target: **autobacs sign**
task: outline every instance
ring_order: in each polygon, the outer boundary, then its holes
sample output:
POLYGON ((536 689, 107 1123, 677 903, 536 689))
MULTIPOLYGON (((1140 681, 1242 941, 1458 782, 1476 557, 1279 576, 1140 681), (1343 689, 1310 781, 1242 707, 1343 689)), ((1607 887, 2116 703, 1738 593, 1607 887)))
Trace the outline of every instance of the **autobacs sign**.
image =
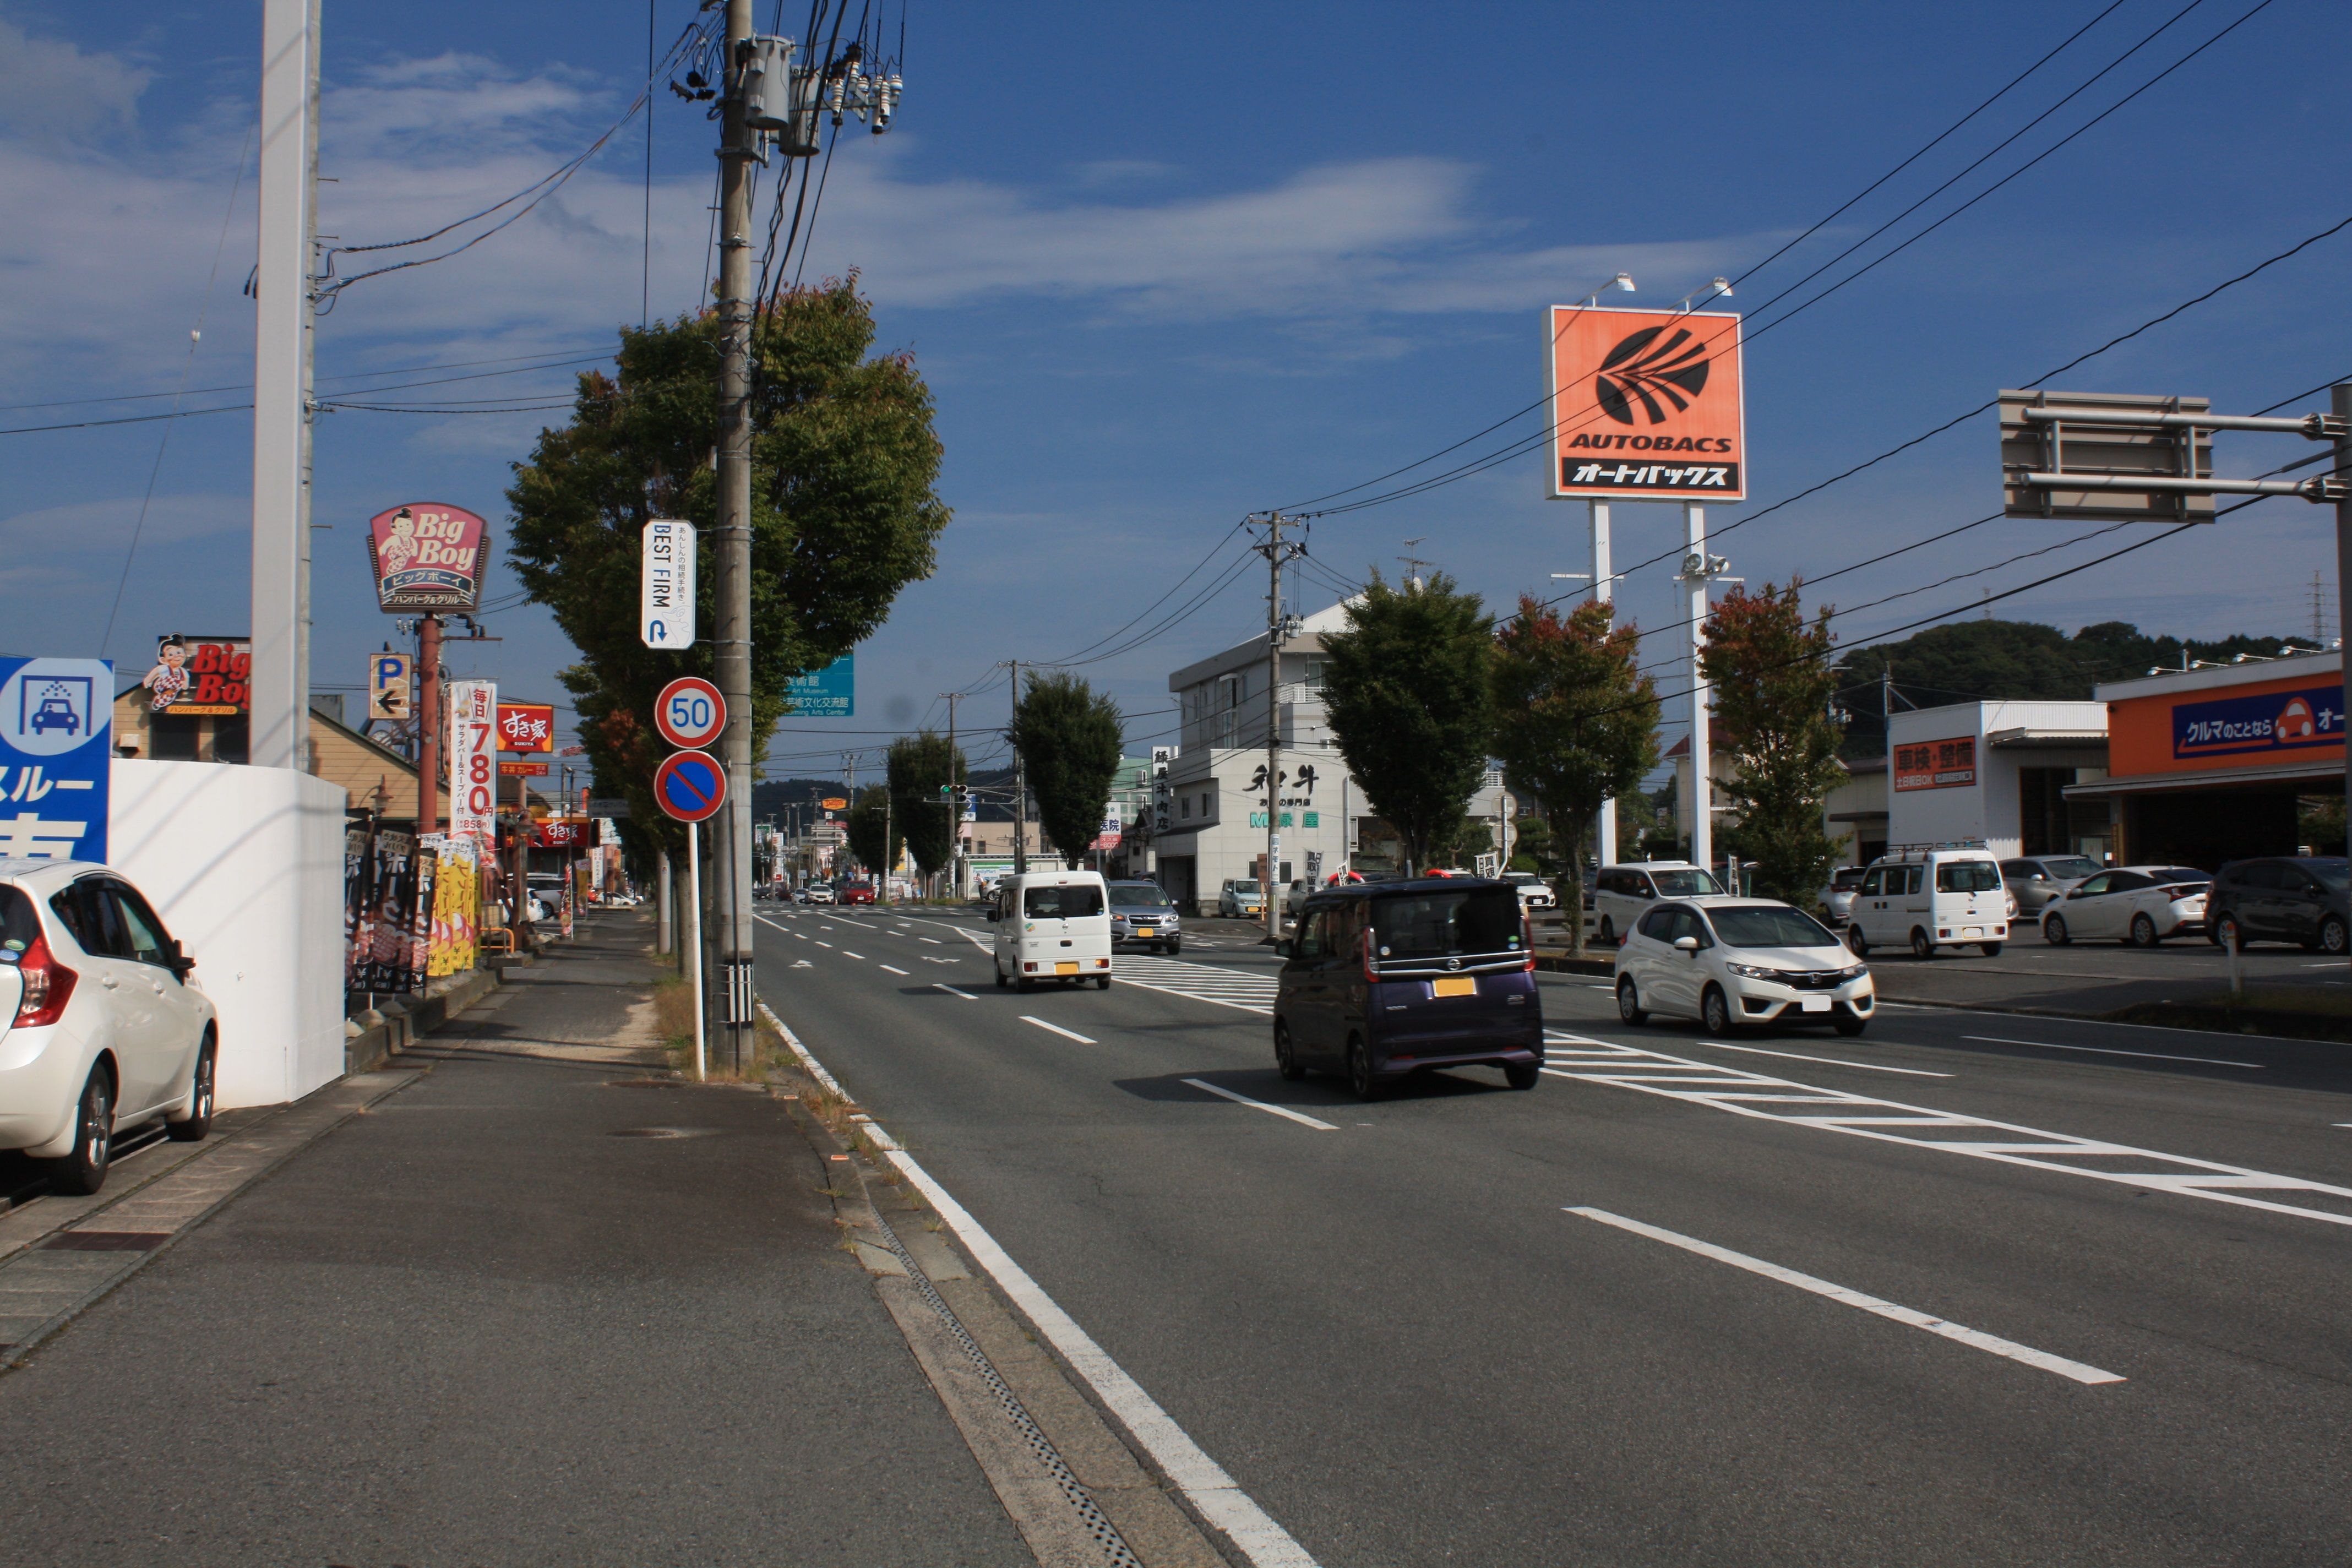
POLYGON ((2173 706, 2172 712, 2172 754, 2177 759, 2236 753, 2284 752, 2344 744, 2344 688, 2337 684, 2173 706))
POLYGON ((1555 496, 1630 496, 1643 499, 1737 500, 1744 497, 1744 413, 1740 355, 1740 318, 1735 313, 1633 310, 1556 306, 1549 313, 1555 496))
POLYGON ((395 507, 371 519, 369 542, 371 563, 378 584, 380 607, 385 611, 432 610, 471 611, 478 608, 488 549, 487 527, 482 518, 464 510, 441 503, 417 502, 395 507))

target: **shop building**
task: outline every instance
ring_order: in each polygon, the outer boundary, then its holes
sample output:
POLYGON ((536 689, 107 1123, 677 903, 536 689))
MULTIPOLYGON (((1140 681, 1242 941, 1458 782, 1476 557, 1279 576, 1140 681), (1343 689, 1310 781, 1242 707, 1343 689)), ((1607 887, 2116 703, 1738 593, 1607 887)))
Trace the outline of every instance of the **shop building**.
POLYGON ((1885 838, 1895 845, 1982 841, 1996 856, 2082 854, 2099 859, 2116 848, 2108 813, 2094 800, 2069 793, 2105 779, 2109 772, 2108 707, 2101 701, 1984 701, 1895 712, 1891 717, 1885 838))
POLYGON ((2073 784, 2065 792, 2068 801, 2107 819, 2117 861, 2174 863, 2212 870, 2228 861, 2253 856, 2344 853, 2340 825, 2326 842, 2314 842, 2305 806, 2342 803, 2345 789, 2344 693, 2341 653, 2330 651, 2199 668, 2101 685, 2095 690, 2107 713, 2112 766, 2105 775, 2073 784))

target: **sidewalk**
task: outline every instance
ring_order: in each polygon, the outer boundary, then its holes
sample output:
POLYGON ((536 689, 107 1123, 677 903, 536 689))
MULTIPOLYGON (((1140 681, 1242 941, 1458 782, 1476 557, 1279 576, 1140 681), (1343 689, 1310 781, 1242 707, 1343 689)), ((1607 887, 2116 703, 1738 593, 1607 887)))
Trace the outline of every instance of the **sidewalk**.
POLYGON ((10 1435, 9 1557, 60 1564, 141 1560, 351 1564, 836 1563, 991 1565, 1034 1561, 836 1223, 827 1152, 767 1092, 662 1079, 642 914, 602 913, 396 1065, 415 1080, 364 1107, 215 1214, 0 1379, 0 1428, 10 1435))

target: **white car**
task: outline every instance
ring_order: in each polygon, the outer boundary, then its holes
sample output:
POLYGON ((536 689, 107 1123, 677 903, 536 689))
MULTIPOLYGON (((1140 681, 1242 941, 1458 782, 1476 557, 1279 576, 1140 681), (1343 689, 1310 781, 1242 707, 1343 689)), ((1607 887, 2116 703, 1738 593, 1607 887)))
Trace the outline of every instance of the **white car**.
POLYGON ((809 885, 805 890, 804 902, 811 905, 830 905, 836 903, 836 895, 835 890, 828 883, 817 882, 809 885))
POLYGON ((1725 891, 1710 872, 1687 861, 1648 861, 1600 868, 1586 896, 1585 922, 1588 937, 1596 938, 1603 945, 1614 945, 1632 929, 1650 906, 1659 899, 1722 895, 1725 891))
POLYGON ((2140 866, 2105 869, 2087 878, 2045 906, 2041 922, 2044 940, 2059 946, 2074 940, 2117 940, 2137 947, 2153 947, 2172 935, 2205 933, 2210 874, 2182 867, 2140 866))
POLYGON ((1556 908, 1557 899, 1551 888, 1534 873, 1506 871, 1501 879, 1513 885, 1517 892, 1523 910, 1556 908))
POLYGON ((173 1139, 194 1142, 208 1133, 214 1110, 218 1037, 215 1005, 188 978, 193 964, 137 889, 106 866, 74 861, 0 858, 0 1145, 50 1163, 49 1190, 95 1194, 105 1179, 116 1133, 162 1118, 173 1139))
POLYGON ((1840 1036, 1860 1036, 1874 1011, 1874 988, 1868 972, 1818 920, 1783 902, 1718 896, 1659 902, 1644 914, 1626 938, 1615 960, 1616 989, 1621 1018, 1638 1026, 1653 1012, 1696 1017, 1709 1035, 1723 1037, 1748 1025, 1829 1022, 1840 1036))

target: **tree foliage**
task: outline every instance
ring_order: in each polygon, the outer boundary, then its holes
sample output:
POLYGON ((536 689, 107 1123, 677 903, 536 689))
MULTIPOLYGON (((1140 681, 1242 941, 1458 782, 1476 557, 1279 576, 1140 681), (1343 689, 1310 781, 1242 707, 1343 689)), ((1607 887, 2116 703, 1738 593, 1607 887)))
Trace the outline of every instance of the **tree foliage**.
POLYGON ((947 867, 955 835, 948 799, 940 790, 951 782, 969 783, 969 773, 961 747, 952 750, 943 735, 926 730, 893 742, 887 754, 887 782, 901 826, 900 837, 923 871, 936 871, 947 867))
POLYGON ((1493 648, 1493 624, 1477 595, 1462 592, 1445 573, 1391 589, 1375 570, 1362 595, 1347 603, 1348 631, 1324 635, 1326 715, 1343 757, 1373 809, 1400 835, 1408 871, 1424 869, 1460 830, 1486 768, 1490 727, 1486 674, 1493 648))
POLYGON ((846 815, 845 827, 851 853, 863 867, 879 881, 897 859, 897 851, 906 839, 896 812, 891 807, 887 784, 871 784, 859 787, 846 815))
MULTIPOLYGON (((1511 784, 1537 800, 1550 828, 1549 858, 1556 868, 1559 908, 1566 912, 1570 954, 1583 953, 1581 866, 1594 820, 1603 799, 1638 795, 1637 782, 1657 763, 1655 686, 1638 670, 1639 631, 1633 624, 1613 626, 1609 605, 1587 602, 1564 616, 1529 596, 1521 597, 1518 615, 1498 633, 1491 678, 1495 752, 1511 784)), ((1609 858, 1615 847, 1602 846, 1600 854, 1609 858)))
POLYGON ((1078 678, 1060 672, 1042 677, 1032 671, 1014 711, 1011 740, 1024 761, 1042 836, 1047 845, 1075 868, 1099 833, 1108 805, 1111 785, 1121 762, 1124 720, 1114 701, 1078 678))
POLYGON ((1830 839, 1822 825, 1826 797, 1847 775, 1837 756, 1843 731, 1829 711, 1842 676, 1831 668, 1834 646, 1826 605, 1808 626, 1800 599, 1801 582, 1793 579, 1784 591, 1768 584, 1756 594, 1736 586, 1708 616, 1701 663, 1713 691, 1714 718, 1734 773, 1725 790, 1738 812, 1738 825, 1727 835, 1729 848, 1754 865, 1759 893, 1809 908, 1839 862, 1843 840, 1830 839))
MULTIPOLYGON (((718 413, 719 320, 707 314, 621 331, 617 374, 584 374, 569 424, 541 432, 529 460, 514 465, 509 558, 530 598, 549 605, 583 659, 563 672, 600 791, 630 799, 632 839, 657 831, 683 843, 652 802, 650 776, 667 749, 650 728, 651 705, 661 686, 680 674, 712 674, 718 413), (646 649, 635 625, 643 525, 655 518, 685 518, 698 528, 697 645, 684 653, 646 649)), ((950 513, 932 491, 941 460, 929 393, 907 355, 869 356, 876 325, 853 280, 789 292, 756 323, 753 340, 751 630, 753 755, 759 755, 787 705, 786 682, 840 657, 882 624, 900 589, 933 571, 935 542, 950 513)))

